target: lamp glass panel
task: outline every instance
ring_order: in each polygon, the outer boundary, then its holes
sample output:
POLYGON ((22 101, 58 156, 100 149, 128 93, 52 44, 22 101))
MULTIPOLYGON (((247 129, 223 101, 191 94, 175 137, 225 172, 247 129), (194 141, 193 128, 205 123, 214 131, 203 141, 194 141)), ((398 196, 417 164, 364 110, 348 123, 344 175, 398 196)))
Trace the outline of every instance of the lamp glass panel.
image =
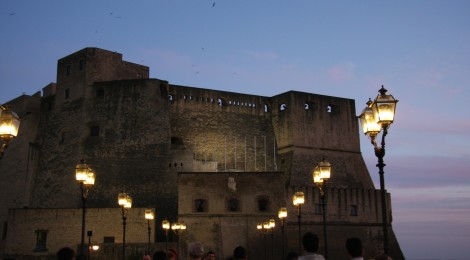
POLYGON ((375 118, 373 110, 369 107, 366 107, 360 116, 360 120, 362 129, 365 135, 366 134, 378 134, 381 130, 381 126, 377 123, 377 119, 375 118))
POLYGON ((95 181, 95 172, 91 169, 89 169, 86 174, 86 179, 85 177, 84 184, 87 185, 94 185, 95 181))
POLYGON ((0 118, 0 136, 2 139, 5 138, 10 139, 17 136, 19 128, 20 122, 18 115, 9 109, 8 109, 1 111, 0 118))
POLYGON ((145 219, 151 220, 154 219, 154 213, 152 209, 146 209, 145 212, 145 219))
POLYGON ((87 164, 83 163, 80 163, 79 165, 78 163, 75 169, 76 176, 76 180, 80 182, 84 182, 86 180, 87 176, 88 169, 89 169, 87 164))
POLYGON ((269 222, 270 228, 274 228, 275 226, 275 220, 274 219, 270 219, 269 222))
POLYGON ((304 193, 302 192, 296 192, 293 197, 293 204, 296 206, 303 204, 304 204, 304 193))
POLYGON ((127 202, 127 194, 125 193, 119 193, 118 198, 118 204, 121 206, 125 206, 127 202))
POLYGON ((132 199, 128 194, 126 198, 126 204, 125 202, 124 208, 131 208, 132 206, 132 199))
POLYGON ((279 210, 278 215, 278 216, 281 220, 282 219, 287 217, 287 213, 288 213, 286 208, 284 207, 283 207, 279 210))
POLYGON ((378 95, 376 99, 372 105, 372 109, 375 117, 378 124, 382 124, 384 123, 389 124, 393 123, 394 119, 396 104, 397 100, 394 99, 392 95, 378 95))
POLYGON ((331 165, 330 163, 326 161, 323 161, 319 163, 319 167, 320 175, 321 179, 329 179, 331 174, 331 165))
POLYGON ((165 219, 165 220, 162 221, 162 228, 166 230, 170 229, 170 223, 169 221, 165 219))

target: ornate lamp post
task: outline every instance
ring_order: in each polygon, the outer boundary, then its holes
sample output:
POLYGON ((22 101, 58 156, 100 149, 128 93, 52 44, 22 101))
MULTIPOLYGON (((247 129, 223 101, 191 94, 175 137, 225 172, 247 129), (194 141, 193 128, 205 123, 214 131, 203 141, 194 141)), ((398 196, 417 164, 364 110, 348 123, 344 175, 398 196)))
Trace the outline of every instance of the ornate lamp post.
POLYGON ((298 236, 299 236, 298 240, 299 246, 299 253, 300 255, 302 251, 301 238, 301 207, 304 203, 305 202, 304 193, 300 191, 298 192, 296 192, 293 196, 293 204, 297 209, 298 227, 298 236))
POLYGON ((10 140, 16 137, 18 133, 20 122, 18 115, 14 112, 7 106, 0 105, 0 142, 1 140, 0 149, 0 160, 2 157, 5 149, 7 149, 10 140))
POLYGON ((327 238, 326 207, 326 192, 327 182, 331 175, 331 164, 324 159, 314 168, 313 173, 313 178, 314 184, 316 184, 320 191, 321 206, 322 208, 324 236, 325 252, 325 258, 328 259, 328 249, 327 238))
POLYGON ((263 235, 264 241, 264 259, 266 260, 267 258, 267 246, 266 237, 268 232, 271 228, 271 226, 270 221, 265 221, 265 222, 257 224, 257 228, 261 233, 263 235))
POLYGON ((185 223, 181 222, 177 222, 173 224, 172 223, 171 228, 178 238, 178 252, 180 252, 180 241, 179 237, 187 228, 185 223))
POLYGON ((80 254, 84 253, 85 228, 86 208, 86 203, 88 195, 89 190, 91 189, 95 182, 95 173, 83 159, 76 165, 75 172, 75 176, 80 185, 81 192, 82 206, 82 222, 81 237, 80 254))
POLYGON ((165 231, 166 241, 166 251, 168 251, 168 232, 170 228, 170 222, 166 219, 165 218, 162 222, 162 227, 165 231))
POLYGON ((154 219, 154 211, 151 209, 146 209, 145 212, 145 219, 147 220, 148 228, 148 255, 151 255, 151 228, 150 221, 154 219))
POLYGON ((285 253, 284 250, 284 231, 285 219, 286 219, 288 214, 287 209, 286 207, 281 207, 278 212, 278 216, 281 222, 281 240, 282 252, 282 256, 283 258, 285 253))
POLYGON ((274 219, 270 219, 269 222, 269 227, 271 231, 271 259, 274 259, 274 235, 275 221, 274 219))
POLYGON ((369 98, 366 108, 364 109, 359 117, 364 134, 368 136, 371 141, 371 143, 374 147, 375 154, 378 159, 378 164, 376 165, 379 169, 381 194, 382 212, 382 220, 384 244, 384 253, 388 255, 388 231, 386 191, 384 181, 384 170, 385 164, 383 159, 385 155, 385 138, 388 133, 388 129, 394 120, 396 105, 398 101, 391 95, 386 94, 387 90, 382 86, 378 95, 373 102, 369 98), (376 138, 383 129, 381 141, 381 146, 377 146, 376 138))
POLYGON ((124 260, 125 258, 125 247, 126 227, 126 223, 128 210, 132 207, 132 199, 127 193, 121 192, 123 193, 119 193, 118 198, 118 203, 122 210, 123 230, 123 240, 122 259, 124 260))

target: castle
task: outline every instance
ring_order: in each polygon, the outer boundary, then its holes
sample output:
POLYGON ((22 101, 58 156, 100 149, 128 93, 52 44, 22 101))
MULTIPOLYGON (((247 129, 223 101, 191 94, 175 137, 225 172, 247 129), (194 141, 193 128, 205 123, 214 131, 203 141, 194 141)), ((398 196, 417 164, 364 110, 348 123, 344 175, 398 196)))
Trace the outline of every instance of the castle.
MULTIPOLYGON (((62 246, 79 247, 82 209, 80 189, 75 178, 75 166, 83 158, 96 172, 96 183, 90 191, 87 203, 86 229, 94 232, 92 239, 103 246, 94 259, 120 259, 119 248, 122 238, 121 212, 117 202, 118 193, 125 191, 133 197, 133 206, 129 211, 126 240, 129 251, 147 247, 147 223, 151 229, 152 250, 176 245, 183 256, 189 242, 200 241, 221 259, 227 258, 238 244, 246 247, 251 259, 262 259, 270 249, 267 259, 281 259, 284 252, 298 251, 298 225, 297 210, 292 204, 292 195, 299 190, 306 194, 301 216, 301 233, 312 231, 320 237, 320 253, 324 254, 322 219, 318 189, 313 183, 311 171, 324 157, 332 164, 332 173, 327 189, 327 207, 328 253, 330 259, 347 259, 343 241, 354 236, 363 240, 368 259, 382 251, 382 240, 380 191, 375 188, 360 152, 358 125, 354 100, 308 93, 292 91, 269 97, 174 85, 164 80, 149 78, 149 67, 122 60, 122 54, 97 48, 86 48, 58 60, 57 82, 47 85, 42 91, 31 96, 23 95, 7 103, 21 118, 20 134, 11 143, 0 163, 0 212, 1 230, 0 255, 43 259, 54 254, 62 246), (168 236, 161 227, 163 219, 184 222, 188 229, 177 237, 172 231, 168 236), (257 223, 274 218, 277 224, 267 238, 256 228, 257 223), (287 207, 288 216, 283 228, 276 215, 280 207, 287 207), (157 217, 148 224, 143 215, 146 208, 154 209, 157 217)), ((392 216, 390 194, 387 194, 390 246, 390 255, 395 259, 405 259, 391 227, 392 216)))

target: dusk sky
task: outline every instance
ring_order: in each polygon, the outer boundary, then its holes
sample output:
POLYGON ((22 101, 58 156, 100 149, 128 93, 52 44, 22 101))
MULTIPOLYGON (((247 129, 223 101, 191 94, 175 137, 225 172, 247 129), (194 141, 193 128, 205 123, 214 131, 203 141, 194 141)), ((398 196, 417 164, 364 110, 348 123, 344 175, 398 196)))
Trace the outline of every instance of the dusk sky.
MULTIPOLYGON (((174 84, 267 96, 272 96, 291 90, 355 99, 357 115, 363 109, 368 98, 375 98, 382 84, 398 100, 396 117, 387 137, 385 177, 386 188, 392 194, 393 227, 406 259, 470 259, 470 115, 470 1, 388 1, 250 0, 93 0, 66 1, 62 0, 1 0, 0 5, 0 104, 24 94, 32 95, 56 79, 57 60, 86 47, 95 47, 122 53, 124 60, 149 66, 151 78, 164 79, 174 84)), ((361 151, 377 188, 379 184, 374 152, 369 140, 361 133, 361 151)))

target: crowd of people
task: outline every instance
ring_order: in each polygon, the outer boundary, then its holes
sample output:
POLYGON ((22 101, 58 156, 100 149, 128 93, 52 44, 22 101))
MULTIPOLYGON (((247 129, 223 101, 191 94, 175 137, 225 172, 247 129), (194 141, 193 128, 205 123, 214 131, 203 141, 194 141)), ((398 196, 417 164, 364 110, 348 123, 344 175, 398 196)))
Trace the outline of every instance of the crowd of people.
MULTIPOLYGON (((300 255, 294 252, 288 253, 285 258, 287 260, 326 260, 323 256, 317 253, 319 246, 319 239, 317 235, 310 232, 307 232, 302 238, 302 242, 304 253, 300 255)), ((346 239, 345 246, 345 250, 347 251, 350 260, 364 260, 364 251, 361 239, 354 237, 346 239)), ((188 251, 189 259, 192 260, 215 260, 216 258, 215 252, 211 251, 205 253, 203 245, 197 241, 189 245, 188 251)), ((154 253, 153 256, 147 255, 143 256, 143 260, 179 260, 177 250, 170 248, 167 252, 160 250, 154 253)), ((73 249, 67 247, 60 249, 57 253, 57 260, 82 260, 87 258, 83 255, 75 256, 73 249)), ((247 260, 248 258, 247 252, 245 248, 240 245, 233 250, 233 255, 225 260, 247 260)), ((380 255, 374 258, 376 260, 393 260, 386 255, 380 255)))

